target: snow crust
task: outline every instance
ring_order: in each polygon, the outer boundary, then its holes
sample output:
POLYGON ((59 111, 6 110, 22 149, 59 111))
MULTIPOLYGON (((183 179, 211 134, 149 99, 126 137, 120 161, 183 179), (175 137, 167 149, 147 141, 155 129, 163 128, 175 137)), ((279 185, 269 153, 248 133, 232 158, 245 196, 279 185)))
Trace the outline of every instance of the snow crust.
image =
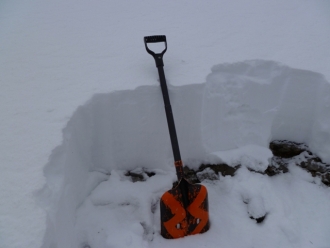
POLYGON ((183 159, 187 165, 197 168, 201 163, 227 163, 232 166, 240 164, 241 168, 234 177, 221 177, 216 181, 203 181, 209 191, 211 230, 205 234, 174 241, 163 240, 159 233, 159 198, 172 184, 176 179, 160 86, 146 86, 105 94, 98 94, 75 112, 63 132, 63 144, 55 149, 45 170, 47 185, 38 196, 48 214, 47 228, 43 247, 169 247, 181 247, 190 244, 239 247, 243 244, 259 247, 306 247, 310 244, 325 245, 329 242, 327 232, 330 228, 328 220, 324 215, 330 210, 329 189, 303 171, 292 167, 292 173, 272 178, 249 172, 251 170, 264 172, 273 153, 267 148, 271 140, 280 138, 305 143, 326 162, 330 161, 329 147, 330 141, 330 98, 324 96, 330 93, 330 86, 323 76, 313 72, 295 69, 270 61, 255 60, 214 66, 205 84, 198 84, 182 86, 168 86, 183 159), (157 174, 146 181, 133 183, 124 173, 138 168, 151 171, 157 174), (249 216, 257 217, 266 216, 265 223, 259 226, 249 216), (313 194, 313 200, 307 200, 313 194))

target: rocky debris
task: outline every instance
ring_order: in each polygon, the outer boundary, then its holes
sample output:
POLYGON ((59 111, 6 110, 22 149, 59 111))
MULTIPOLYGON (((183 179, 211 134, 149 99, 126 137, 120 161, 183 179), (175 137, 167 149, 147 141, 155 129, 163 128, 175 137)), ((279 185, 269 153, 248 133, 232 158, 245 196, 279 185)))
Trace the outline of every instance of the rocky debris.
POLYGON ((184 166, 183 170, 184 174, 184 176, 187 180, 187 181, 193 184, 198 183, 202 182, 198 179, 197 174, 198 171, 196 171, 192 169, 191 170, 188 166, 184 166))
POLYGON ((287 159, 279 157, 274 156, 271 160, 270 164, 267 168, 264 173, 265 174, 269 176, 272 176, 277 175, 282 173, 286 173, 290 170, 288 170, 288 165, 290 161, 290 159, 287 159))
MULTIPOLYGON (((325 163, 310 151, 308 146, 302 143, 284 140, 275 140, 270 143, 269 147, 273 153, 273 156, 268 167, 264 172, 256 171, 249 169, 250 171, 263 174, 263 175, 274 176, 280 174, 289 172, 288 165, 292 163, 310 172, 313 177, 319 177, 324 184, 330 186, 330 165, 325 163)), ((192 169, 188 166, 184 166, 183 170, 185 178, 192 184, 199 183, 205 180, 219 180, 219 172, 223 176, 234 176, 236 171, 240 168, 241 165, 232 166, 222 163, 220 164, 201 164, 197 170, 192 169)), ((129 177, 134 182, 147 180, 147 178, 154 176, 154 172, 145 170, 144 168, 138 168, 133 170, 126 172, 125 176, 129 177)), ((177 183, 176 181, 173 185, 174 187, 177 183)), ((258 222, 257 218, 253 218, 258 222)))
POLYGON ((144 176, 145 175, 137 173, 130 171, 128 171, 125 175, 125 176, 130 177, 131 177, 132 182, 143 181, 145 181, 144 176))
POLYGON ((126 176, 131 178, 132 182, 145 181, 146 181, 146 179, 155 175, 155 173, 150 171, 148 171, 142 168, 136 168, 136 169, 129 171, 126 172, 125 175, 126 176))
POLYGON ((229 166, 229 165, 222 163, 224 164, 203 164, 199 167, 199 171, 203 171, 204 169, 209 168, 211 169, 217 174, 221 173, 223 177, 224 176, 234 176, 235 172, 240 168, 240 165, 233 166, 229 166))
POLYGON ((233 167, 232 167, 226 164, 202 164, 197 170, 191 169, 187 166, 184 167, 184 175, 187 180, 191 183, 199 183, 204 180, 206 179, 211 180, 215 180, 219 179, 218 173, 219 174, 220 172, 222 176, 234 176, 234 175, 236 171, 240 166, 241 165, 237 165, 233 167))
POLYGON ((320 158, 315 155, 309 150, 308 146, 302 143, 298 143, 290 141, 282 140, 276 140, 271 142, 269 146, 272 151, 274 155, 269 166, 265 172, 270 176, 276 175, 280 173, 284 173, 288 172, 288 164, 292 163, 310 172, 313 177, 319 177, 324 184, 330 186, 330 165, 323 162, 320 158))
MULTIPOLYGON (((284 140, 275 140, 270 143, 269 147, 272 151, 274 156, 271 160, 269 165, 264 172, 255 171, 250 169, 250 171, 270 176, 274 176, 280 174, 289 172, 288 165, 292 163, 310 172, 313 177, 319 177, 324 184, 330 186, 330 165, 325 163, 310 151, 308 146, 302 143, 284 140)), ((223 176, 234 176, 236 171, 240 168, 240 165, 232 166, 225 164, 203 164, 196 170, 191 169, 187 166, 184 167, 185 178, 192 183, 199 183, 205 179, 212 180, 217 180, 219 172, 223 176)))
POLYGON ((298 162, 296 162, 297 165, 311 173, 313 177, 319 177, 323 183, 329 186, 330 186, 330 165, 325 163, 323 163, 321 159, 310 152, 302 152, 304 153, 300 154, 298 158, 297 157, 298 162))
POLYGON ((330 172, 326 173, 322 175, 321 174, 321 179, 324 184, 330 187, 330 173, 328 173, 330 172))
POLYGON ((211 180, 218 180, 219 178, 218 173, 217 173, 213 170, 211 168, 207 167, 207 168, 200 172, 196 173, 197 177, 200 180, 198 181, 211 180))
POLYGON ((275 157, 287 158, 291 158, 300 154, 303 152, 308 150, 308 148, 305 144, 301 143, 291 142, 293 141, 281 140, 275 140, 270 143, 269 147, 275 157))

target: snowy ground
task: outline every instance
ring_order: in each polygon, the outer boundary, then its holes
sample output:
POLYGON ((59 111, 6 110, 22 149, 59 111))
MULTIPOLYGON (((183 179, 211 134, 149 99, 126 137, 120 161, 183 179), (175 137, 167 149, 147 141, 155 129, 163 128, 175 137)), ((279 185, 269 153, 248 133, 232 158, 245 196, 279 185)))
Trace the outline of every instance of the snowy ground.
POLYGON ((196 247, 329 247, 329 232, 330 228, 328 214, 330 208, 329 189, 315 182, 307 173, 296 167, 290 167, 290 173, 269 179, 268 176, 250 172, 245 168, 239 169, 237 173, 233 178, 220 176, 219 181, 204 181, 204 185, 208 188, 210 207, 211 228, 207 233, 178 240, 165 240, 159 235, 160 228, 158 200, 163 191, 170 188, 171 183, 164 174, 154 176, 145 182, 138 182, 134 184, 120 175, 124 172, 113 170, 108 180, 101 183, 84 201, 77 211, 73 247, 186 247, 192 245, 196 247), (250 215, 261 217, 266 215, 266 219, 260 225, 250 218, 250 215), (152 210, 155 203, 157 209, 152 210))
POLYGON ((268 144, 271 139, 287 139, 308 144, 315 153, 329 163, 330 140, 329 121, 329 78, 330 8, 328 1, 217 1, 199 2, 175 1, 161 4, 145 1, 130 4, 112 1, 30 1, 1 1, 0 6, 1 93, 0 104, 1 111, 0 238, 0 247, 163 247, 172 246, 231 247, 329 247, 329 194, 329 190, 301 169, 290 166, 290 173, 271 179, 248 171, 245 167, 257 165, 263 170, 270 155, 268 144), (163 240, 159 235, 159 208, 153 207, 162 192, 168 189, 175 178, 164 114, 154 63, 143 47, 142 36, 154 34, 167 34, 169 48, 165 56, 165 72, 168 80, 182 154, 185 162, 193 167, 204 161, 222 161, 245 164, 234 177, 220 177, 218 181, 204 182, 209 191, 211 226, 209 233, 174 241, 163 240), (126 169, 143 168, 155 171, 156 175, 143 182, 131 183, 123 174, 126 169), (248 211, 263 211, 268 213, 265 222, 259 226, 248 217, 248 211), (229 65, 213 66, 222 63, 257 59, 278 61, 292 67, 311 71, 295 70, 272 62, 258 61, 229 65))

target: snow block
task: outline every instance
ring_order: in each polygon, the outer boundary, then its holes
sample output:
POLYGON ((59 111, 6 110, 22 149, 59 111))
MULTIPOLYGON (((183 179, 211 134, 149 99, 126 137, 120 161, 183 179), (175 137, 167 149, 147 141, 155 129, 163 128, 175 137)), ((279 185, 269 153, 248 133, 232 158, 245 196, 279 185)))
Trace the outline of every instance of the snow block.
POLYGON ((223 64, 212 67, 212 73, 208 75, 203 96, 202 115, 202 121, 201 126, 203 142, 207 152, 214 152, 233 149, 252 144, 267 147, 270 141, 284 139, 307 144, 319 156, 326 162, 330 162, 330 85, 321 74, 309 71, 290 68, 286 66, 272 61, 253 60, 232 64, 223 64))

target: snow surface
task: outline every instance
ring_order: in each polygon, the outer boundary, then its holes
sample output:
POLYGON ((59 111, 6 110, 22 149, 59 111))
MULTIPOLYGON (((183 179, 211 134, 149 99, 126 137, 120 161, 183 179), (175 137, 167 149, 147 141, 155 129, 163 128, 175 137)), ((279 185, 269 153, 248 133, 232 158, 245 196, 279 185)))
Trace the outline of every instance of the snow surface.
POLYGON ((107 1, 4 1, 0 3, 1 122, 0 227, 0 247, 65 247, 106 245, 115 247, 176 246, 200 246, 217 247, 221 245, 233 247, 327 247, 330 242, 325 232, 330 230, 328 224, 329 191, 298 168, 290 168, 290 174, 269 180, 240 169, 237 176, 206 184, 209 191, 212 229, 206 234, 175 241, 164 241, 158 234, 159 209, 149 210, 142 204, 153 203, 175 178, 156 70, 152 59, 144 50, 142 39, 144 35, 167 34, 169 49, 165 56, 165 71, 168 82, 174 86, 169 87, 184 161, 193 167, 204 161, 236 160, 263 170, 269 153, 267 142, 274 138, 283 138, 306 142, 315 153, 329 162, 329 90, 327 81, 319 74, 308 71, 296 70, 272 62, 258 61, 235 64, 222 64, 259 58, 278 61, 293 67, 322 73, 329 79, 330 56, 328 46, 330 40, 329 1, 272 1, 250 0, 194 2, 178 1, 160 3, 145 1, 134 3, 107 1), (121 179, 124 171, 135 167, 149 168, 156 171, 156 175, 145 182, 136 184, 121 179), (117 189, 123 189, 123 198, 115 197, 111 203, 103 188, 117 180, 117 189), (268 212, 264 226, 258 226, 248 218, 247 212, 258 214, 268 212), (270 192, 240 193, 242 188, 253 191, 255 185, 265 181, 270 192), (128 184, 145 191, 120 207, 124 200, 138 190, 129 191, 128 184), (105 220, 121 214, 126 218, 122 226, 105 220), (238 67, 260 68, 252 74, 238 68, 238 67), (206 84, 202 84, 211 67, 213 67, 206 84), (93 233, 103 227, 101 238, 93 233), (106 208, 97 213, 103 203, 113 210, 106 208), (236 195, 244 195, 245 203, 236 195), (286 82, 277 78, 278 73, 286 82), (129 217, 129 211, 137 211, 129 217), (226 92, 227 99, 220 97, 226 92), (108 215, 100 214, 104 210, 108 215))

